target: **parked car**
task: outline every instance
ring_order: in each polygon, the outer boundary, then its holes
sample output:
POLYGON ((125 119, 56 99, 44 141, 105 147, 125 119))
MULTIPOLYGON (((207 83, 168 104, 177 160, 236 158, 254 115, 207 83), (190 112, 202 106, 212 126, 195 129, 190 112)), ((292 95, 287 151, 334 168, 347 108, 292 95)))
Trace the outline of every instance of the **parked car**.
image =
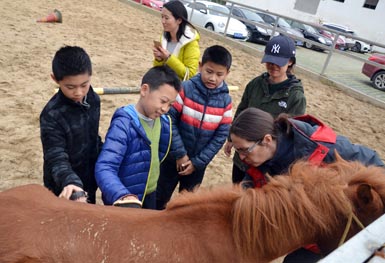
MULTIPOLYGON (((229 9, 225 6, 213 2, 205 1, 195 1, 197 2, 188 3, 185 5, 188 13, 189 19, 193 24, 219 33, 224 33, 229 14, 229 9), (193 9, 193 13, 191 12, 193 9)), ((234 18, 230 18, 229 24, 226 33, 229 36, 240 39, 246 39, 248 34, 246 26, 241 22, 234 18)))
POLYGON ((272 30, 270 29, 271 25, 267 23, 257 14, 255 12, 248 9, 233 6, 231 10, 231 14, 237 18, 241 18, 242 19, 251 21, 256 23, 256 24, 241 20, 240 21, 246 25, 248 33, 247 39, 246 40, 251 42, 262 43, 267 43, 272 35, 272 30))
POLYGON ((163 7, 164 1, 160 0, 134 0, 136 2, 140 3, 142 1, 142 5, 144 5, 159 11, 161 11, 163 7))
MULTIPOLYGON (((347 45, 346 44, 346 39, 344 36, 340 35, 339 35, 337 40, 336 42, 335 49, 338 49, 344 51, 348 49, 347 45)), ((331 32, 326 30, 320 29, 319 32, 322 35, 327 38, 328 38, 333 42, 336 35, 337 34, 335 34, 331 32)))
MULTIPOLYGON (((305 38, 322 44, 327 46, 331 46, 332 45, 332 41, 331 39, 320 34, 317 29, 313 27, 310 25, 302 23, 297 21, 292 20, 287 22, 294 28, 302 32, 305 38)), ((325 49, 321 47, 305 41, 304 46, 309 49, 314 49, 323 51, 325 49)))
POLYGON ((348 48, 355 52, 360 52, 365 53, 371 51, 371 46, 367 43, 363 41, 356 39, 353 38, 358 35, 351 29, 345 26, 329 23, 323 23, 322 26, 350 35, 352 37, 346 37, 347 44, 348 48))
MULTIPOLYGON (((365 62, 362 68, 362 73, 369 77, 372 82, 373 87, 380 90, 385 91, 385 69, 366 63, 365 62)), ((384 65, 385 65, 385 55, 383 54, 372 54, 369 58, 368 60, 374 62, 384 65)))
MULTIPOLYGON (((299 31, 291 27, 291 25, 284 19, 280 17, 278 20, 277 28, 278 27, 286 33, 294 40, 297 46, 303 46, 303 41, 299 39, 296 37, 300 37, 304 38, 304 35, 299 31)), ((257 14, 260 15, 263 20, 268 23, 272 25, 275 25, 277 18, 276 16, 267 13, 259 12, 258 10, 257 14)))

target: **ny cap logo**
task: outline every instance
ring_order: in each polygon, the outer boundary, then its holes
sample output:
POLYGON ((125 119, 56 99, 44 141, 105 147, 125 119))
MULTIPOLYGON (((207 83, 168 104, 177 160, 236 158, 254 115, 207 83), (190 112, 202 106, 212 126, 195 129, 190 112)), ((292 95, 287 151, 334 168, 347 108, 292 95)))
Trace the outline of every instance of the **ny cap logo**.
POLYGON ((284 108, 286 109, 287 107, 287 103, 284 101, 279 101, 278 103, 279 107, 284 108))
POLYGON ((280 49, 280 45, 279 44, 275 44, 272 46, 271 53, 278 53, 279 54, 280 49))

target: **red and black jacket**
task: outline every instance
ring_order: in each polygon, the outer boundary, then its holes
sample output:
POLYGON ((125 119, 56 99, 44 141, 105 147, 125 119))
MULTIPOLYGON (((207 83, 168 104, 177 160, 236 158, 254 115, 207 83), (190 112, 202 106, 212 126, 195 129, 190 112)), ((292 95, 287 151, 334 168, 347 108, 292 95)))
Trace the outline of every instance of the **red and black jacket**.
POLYGON ((251 177, 255 187, 260 187, 266 184, 265 174, 268 173, 272 176, 285 173, 293 162, 300 159, 306 159, 318 166, 323 163, 330 163, 335 161, 335 150, 346 160, 356 160, 361 162, 366 165, 370 165, 385 166, 375 151, 364 146, 351 143, 348 138, 337 134, 329 127, 311 115, 304 115, 289 119, 292 126, 292 136, 286 138, 284 134, 278 138, 277 151, 273 159, 266 162, 259 167, 251 167, 246 171, 247 175, 251 177), (292 144, 290 148, 284 147, 279 144, 288 144, 292 144), (286 152, 278 152, 283 148, 286 152))

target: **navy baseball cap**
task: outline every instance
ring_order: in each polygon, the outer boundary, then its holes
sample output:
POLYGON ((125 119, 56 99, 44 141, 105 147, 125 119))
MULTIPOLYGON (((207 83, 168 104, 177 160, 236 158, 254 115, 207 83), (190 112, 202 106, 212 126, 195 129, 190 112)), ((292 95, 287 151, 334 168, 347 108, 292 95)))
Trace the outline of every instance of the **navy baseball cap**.
POLYGON ((270 39, 265 48, 265 53, 261 63, 265 63, 267 62, 275 64, 281 67, 285 65, 289 62, 290 58, 295 57, 296 51, 295 43, 294 42, 290 37, 283 35, 279 35, 270 39))

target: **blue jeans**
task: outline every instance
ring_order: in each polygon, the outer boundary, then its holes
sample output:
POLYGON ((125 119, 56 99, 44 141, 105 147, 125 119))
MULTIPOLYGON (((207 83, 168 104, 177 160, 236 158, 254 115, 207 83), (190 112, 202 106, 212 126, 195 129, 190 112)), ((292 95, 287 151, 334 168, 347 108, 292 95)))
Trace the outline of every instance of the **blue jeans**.
POLYGON ((157 185, 156 196, 156 206, 158 210, 162 210, 170 199, 178 183, 179 183, 179 192, 185 190, 189 191, 193 191, 195 187, 201 185, 205 172, 205 168, 202 170, 195 170, 192 174, 185 176, 180 176, 176 168, 176 161, 167 159, 163 162, 160 167, 160 174, 157 185))

